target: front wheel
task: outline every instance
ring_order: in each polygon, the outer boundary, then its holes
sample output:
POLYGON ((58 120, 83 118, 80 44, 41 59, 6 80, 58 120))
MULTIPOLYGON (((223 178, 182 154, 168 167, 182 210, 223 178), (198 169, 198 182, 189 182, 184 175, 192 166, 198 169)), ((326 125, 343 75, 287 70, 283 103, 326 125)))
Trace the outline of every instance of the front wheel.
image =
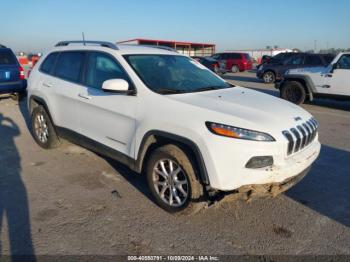
POLYGON ((202 204, 199 200, 203 194, 203 188, 196 176, 193 162, 188 154, 181 148, 175 145, 169 144, 156 149, 152 154, 147 164, 147 177, 148 185, 156 203, 161 207, 167 211, 173 213, 181 211, 182 214, 191 214, 196 212, 201 208, 202 204))
POLYGON ((304 87, 300 82, 294 81, 288 81, 290 82, 286 82, 281 88, 280 93, 281 98, 282 98, 291 102, 295 104, 303 104, 305 101, 306 97, 306 93, 304 87))

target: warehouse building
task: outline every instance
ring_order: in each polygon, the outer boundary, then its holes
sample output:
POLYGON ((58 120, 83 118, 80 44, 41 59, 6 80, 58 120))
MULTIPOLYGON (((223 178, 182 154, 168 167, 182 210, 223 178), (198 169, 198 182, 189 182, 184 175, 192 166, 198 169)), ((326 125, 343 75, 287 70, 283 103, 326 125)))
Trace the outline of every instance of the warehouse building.
POLYGON ((136 38, 138 39, 134 39, 117 42, 117 44, 125 44, 148 45, 153 45, 169 47, 174 49, 178 51, 179 53, 191 56, 210 56, 215 53, 215 44, 201 43, 190 42, 172 41, 162 40, 144 39, 136 38))

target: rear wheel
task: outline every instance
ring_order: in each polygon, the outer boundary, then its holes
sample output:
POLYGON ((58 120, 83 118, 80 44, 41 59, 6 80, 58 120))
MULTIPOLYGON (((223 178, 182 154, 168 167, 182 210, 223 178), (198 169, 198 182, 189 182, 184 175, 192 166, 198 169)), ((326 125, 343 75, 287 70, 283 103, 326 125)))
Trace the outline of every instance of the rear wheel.
POLYGON ((32 130, 33 136, 38 145, 42 147, 42 148, 49 149, 54 148, 58 146, 60 141, 59 140, 58 136, 53 126, 52 122, 45 109, 41 106, 36 106, 33 110, 31 117, 32 126, 32 130))
POLYGON ((280 97, 291 102, 295 104, 302 104, 305 102, 306 96, 306 92, 304 87, 300 82, 294 81, 288 81, 290 82, 286 82, 282 87, 280 91, 280 97))
POLYGON ((240 72, 239 71, 239 69, 237 65, 233 65, 231 69, 231 72, 234 73, 240 72))
POLYGON ((152 154, 147 164, 147 177, 148 185, 156 203, 161 207, 167 211, 173 213, 181 211, 181 214, 191 214, 197 212, 204 204, 199 202, 199 198, 203 195, 203 188, 197 179, 195 172, 194 165, 189 155, 186 151, 175 145, 169 144, 156 149, 152 154))
POLYGON ((275 74, 271 71, 268 71, 263 74, 263 79, 265 83, 274 83, 276 78, 275 74))

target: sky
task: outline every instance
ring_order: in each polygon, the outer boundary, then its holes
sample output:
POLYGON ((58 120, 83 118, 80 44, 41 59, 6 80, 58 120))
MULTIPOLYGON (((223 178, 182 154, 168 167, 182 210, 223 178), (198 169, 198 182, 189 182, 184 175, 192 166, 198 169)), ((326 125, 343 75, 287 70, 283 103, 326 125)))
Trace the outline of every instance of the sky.
POLYGON ((298 48, 304 50, 314 49, 315 40, 317 40, 317 49, 323 49, 327 47, 344 48, 350 48, 350 0, 344 0, 241 0, 111 0, 0 0, 0 43, 10 47, 15 51, 34 52, 45 51, 61 40, 79 40, 83 31, 87 40, 101 40, 115 42, 135 38, 143 38, 211 43, 216 44, 219 51, 237 49, 254 49, 277 45, 282 48, 298 48))

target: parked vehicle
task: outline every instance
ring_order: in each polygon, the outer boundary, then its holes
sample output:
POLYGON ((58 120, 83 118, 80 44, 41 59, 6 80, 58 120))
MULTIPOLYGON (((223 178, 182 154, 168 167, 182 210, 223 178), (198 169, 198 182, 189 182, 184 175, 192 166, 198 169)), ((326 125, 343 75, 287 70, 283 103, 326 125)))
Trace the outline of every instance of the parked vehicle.
POLYGON ((346 100, 350 100, 350 91, 349 87, 350 79, 350 53, 341 53, 326 67, 305 68, 289 70, 285 75, 283 81, 275 83, 276 88, 280 90, 281 97, 296 104, 303 104, 306 100, 311 101, 315 98, 332 98, 346 100))
POLYGON ((15 55, 10 48, 0 45, 0 94, 10 94, 12 98, 19 101, 25 94, 26 89, 27 85, 27 82, 25 78, 24 71, 22 67, 19 63, 15 55))
POLYGON ((263 93, 229 84, 199 63, 188 57, 171 51, 148 47, 115 45, 111 43, 91 41, 67 41, 59 43, 36 64, 29 78, 28 101, 33 136, 38 145, 46 149, 57 147, 62 137, 119 161, 135 171, 146 175, 149 188, 157 204, 169 212, 193 212, 204 201, 215 199, 225 193, 239 192, 248 198, 254 196, 256 192, 275 195, 286 190, 303 177, 319 154, 320 148, 317 131, 318 125, 315 119, 306 111, 285 101, 263 93))
POLYGON ((251 57, 246 53, 242 53, 226 52, 224 53, 218 53, 211 56, 212 58, 223 62, 224 68, 226 72, 230 72, 235 73, 253 69, 253 65, 251 57))
POLYGON ((292 69, 306 67, 310 67, 321 66, 326 67, 333 60, 334 56, 326 54, 319 54, 297 53, 285 53, 280 57, 275 59, 271 59, 269 63, 264 64, 258 68, 257 73, 257 78, 262 79, 266 83, 273 83, 277 80, 282 80, 283 76, 287 70, 292 69))
POLYGON ((279 64, 283 63, 286 59, 288 59, 296 53, 290 52, 282 52, 284 53, 280 53, 272 57, 266 56, 262 59, 262 63, 256 67, 259 71, 259 68, 263 66, 265 64, 279 64))
POLYGON ((226 73, 226 70, 224 70, 220 67, 220 63, 216 60, 210 57, 201 57, 193 56, 195 57, 191 57, 196 60, 209 69, 214 72, 218 74, 222 74, 226 73))

